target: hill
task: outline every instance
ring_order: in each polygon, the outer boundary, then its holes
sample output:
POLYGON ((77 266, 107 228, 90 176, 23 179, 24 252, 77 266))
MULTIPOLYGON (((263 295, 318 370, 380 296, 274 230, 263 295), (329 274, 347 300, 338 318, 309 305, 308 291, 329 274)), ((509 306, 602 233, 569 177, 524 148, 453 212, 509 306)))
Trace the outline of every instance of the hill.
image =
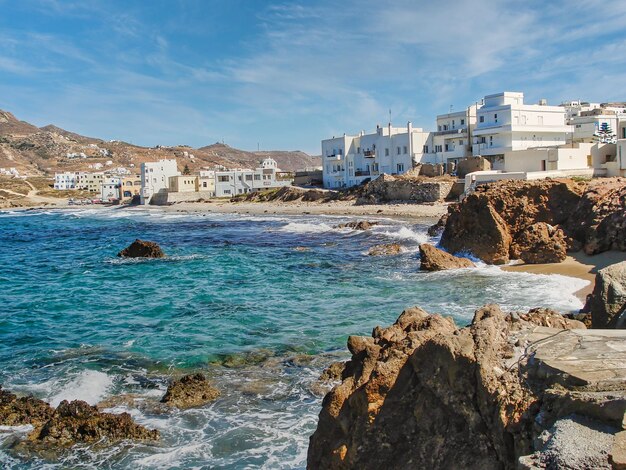
POLYGON ((106 141, 98 138, 88 137, 60 128, 52 124, 39 128, 27 122, 18 120, 13 114, 0 110, 0 168, 16 168, 20 174, 50 176, 56 172, 69 171, 96 171, 99 166, 113 168, 122 166, 137 172, 141 163, 166 158, 176 158, 180 170, 187 166, 193 171, 210 168, 220 164, 228 168, 255 168, 264 158, 271 157, 277 161, 279 168, 285 171, 292 171, 321 164, 321 158, 310 156, 300 151, 282 151, 250 152, 233 148, 221 143, 206 146, 196 149, 185 145, 170 147, 142 147, 120 141, 106 141))

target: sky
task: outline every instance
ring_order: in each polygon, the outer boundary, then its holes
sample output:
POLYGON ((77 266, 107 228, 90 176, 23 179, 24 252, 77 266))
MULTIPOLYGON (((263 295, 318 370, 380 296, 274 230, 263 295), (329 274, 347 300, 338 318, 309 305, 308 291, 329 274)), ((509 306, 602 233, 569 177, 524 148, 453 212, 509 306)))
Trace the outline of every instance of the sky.
POLYGON ((598 102, 626 100, 626 1, 602 0, 437 0, 320 0, 298 1, 205 0, 0 0, 0 108, 40 127, 51 123, 80 134, 148 146, 186 144, 198 147, 219 141, 244 150, 298 150, 320 155, 320 140, 345 133, 370 132, 391 120, 398 127, 411 120, 416 128, 434 129, 436 115, 461 110, 488 94, 504 91, 523 91, 528 104, 545 97, 551 105, 574 99, 598 102))

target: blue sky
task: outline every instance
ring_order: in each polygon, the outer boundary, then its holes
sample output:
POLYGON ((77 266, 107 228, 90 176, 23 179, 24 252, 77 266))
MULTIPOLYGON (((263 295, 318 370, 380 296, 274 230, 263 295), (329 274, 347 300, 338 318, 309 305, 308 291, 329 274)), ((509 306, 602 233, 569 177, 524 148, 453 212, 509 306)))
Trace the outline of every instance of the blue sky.
POLYGON ((362 0, 272 1, 240 0, 0 0, 0 107, 38 126, 52 123, 83 134, 108 139, 119 139, 142 145, 188 144, 196 147, 224 140, 228 145, 249 150, 264 149, 300 150, 319 155, 320 139, 386 124, 390 108, 395 126, 411 120, 415 126, 433 129, 435 115, 464 108, 485 95, 505 90, 525 92, 527 103, 547 98, 552 105, 571 98, 592 101, 626 100, 626 1, 569 0, 565 1, 362 0))

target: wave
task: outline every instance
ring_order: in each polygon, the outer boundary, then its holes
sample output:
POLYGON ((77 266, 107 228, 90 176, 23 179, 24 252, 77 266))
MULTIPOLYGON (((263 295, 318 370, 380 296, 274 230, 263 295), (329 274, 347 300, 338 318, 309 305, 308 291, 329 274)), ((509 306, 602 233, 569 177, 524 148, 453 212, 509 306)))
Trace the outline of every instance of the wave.
POLYGON ((205 259, 209 259, 210 257, 206 255, 198 254, 192 254, 188 255, 177 255, 167 256, 163 258, 125 258, 121 257, 104 259, 104 263, 109 264, 116 265, 139 264, 143 263, 160 262, 172 262, 191 261, 205 259))
POLYGON ((425 243, 429 241, 429 237, 425 231, 415 231, 410 228, 405 226, 401 226, 398 230, 394 231, 389 229, 389 226, 385 226, 385 231, 377 231, 376 233, 395 240, 406 241, 414 242, 420 244, 425 243))
POLYGON ((69 377, 65 376, 57 377, 45 382, 37 384, 30 384, 24 388, 37 395, 44 395, 44 400, 48 402, 52 407, 57 407, 62 400, 82 400, 92 405, 96 404, 102 400, 113 386, 113 378, 106 373, 94 370, 84 370, 69 377))
POLYGON ((315 223, 295 222, 291 222, 286 225, 277 229, 282 232, 301 233, 320 233, 327 232, 333 230, 333 227, 325 223, 315 223))

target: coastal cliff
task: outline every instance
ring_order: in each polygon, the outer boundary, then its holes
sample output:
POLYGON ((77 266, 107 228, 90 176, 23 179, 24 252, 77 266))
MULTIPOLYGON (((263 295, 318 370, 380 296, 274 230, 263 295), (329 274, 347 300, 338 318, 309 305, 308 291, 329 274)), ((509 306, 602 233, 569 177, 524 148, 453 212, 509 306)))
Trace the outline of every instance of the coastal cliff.
POLYGON ((609 457, 626 410, 626 390, 624 371, 619 361, 626 359, 626 336, 616 331, 608 342, 601 332, 585 329, 583 324, 546 309, 535 309, 525 314, 504 314, 496 304, 478 309, 470 326, 458 328, 450 318, 430 314, 419 308, 406 309, 391 327, 375 328, 371 337, 350 337, 347 344, 352 356, 342 369, 341 380, 324 399, 317 429, 310 440, 307 463, 309 469, 376 469, 380 468, 485 469, 537 468, 544 466, 575 468, 610 468, 609 457), (569 442, 579 447, 581 436, 586 436, 585 450, 577 453, 561 448, 569 442))
POLYGON ((561 262, 565 259, 567 251, 583 250, 590 255, 610 250, 626 251, 626 178, 607 178, 584 182, 567 179, 550 179, 530 182, 506 180, 479 186, 459 204, 450 208, 440 243, 450 253, 468 251, 489 264, 506 264, 512 259, 520 259, 527 263, 542 263, 561 262))

